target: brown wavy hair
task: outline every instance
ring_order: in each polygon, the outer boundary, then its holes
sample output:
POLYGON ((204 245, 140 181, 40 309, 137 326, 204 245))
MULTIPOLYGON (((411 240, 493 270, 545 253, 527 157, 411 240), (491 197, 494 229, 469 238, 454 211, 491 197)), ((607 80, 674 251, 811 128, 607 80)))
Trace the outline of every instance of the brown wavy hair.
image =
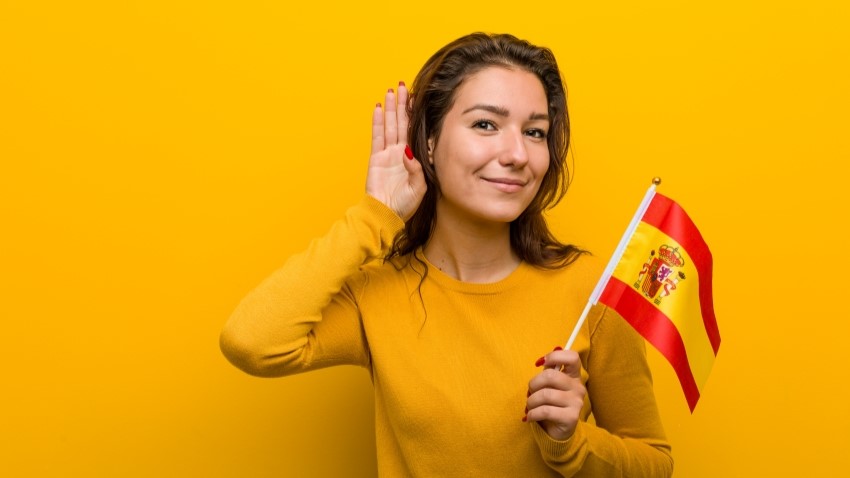
POLYGON ((422 158, 428 158, 428 140, 438 141, 444 119, 453 104, 456 91, 466 78, 488 67, 518 68, 536 75, 543 85, 547 97, 550 126, 547 140, 550 157, 549 167, 542 180, 538 193, 527 208, 510 226, 511 247, 521 259, 535 266, 552 269, 566 266, 576 260, 584 251, 572 245, 566 245, 557 240, 549 229, 543 213, 557 204, 566 193, 570 180, 570 173, 566 163, 570 134, 565 87, 553 53, 547 48, 537 46, 508 34, 489 34, 480 32, 467 35, 448 44, 435 53, 423 66, 412 84, 410 99, 406 107, 410 119, 408 133, 410 147, 423 168, 427 190, 420 206, 395 239, 386 259, 399 258, 413 253, 427 242, 433 232, 436 216, 436 205, 440 190, 434 166, 422 158))

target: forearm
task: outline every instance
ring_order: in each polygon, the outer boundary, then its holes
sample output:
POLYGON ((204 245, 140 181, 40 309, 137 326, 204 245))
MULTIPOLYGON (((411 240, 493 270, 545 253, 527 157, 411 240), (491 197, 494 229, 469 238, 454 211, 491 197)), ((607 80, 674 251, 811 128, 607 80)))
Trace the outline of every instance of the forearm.
MULTIPOLYGON (((337 327, 328 327, 321 338, 330 345, 339 342, 341 347, 356 326, 356 305, 350 291, 343 290, 346 282, 363 264, 382 256, 403 223, 391 210, 367 195, 360 204, 350 209, 343 218, 335 223, 326 235, 313 241, 305 252, 295 255, 243 299, 225 325, 221 335, 221 347, 224 354, 234 365, 250 374, 261 376, 277 376, 300 371, 313 359, 310 353, 315 347, 315 328, 331 305, 336 312, 337 327)), ((332 354, 333 347, 323 349, 332 354)))
POLYGON ((625 438, 617 436, 602 428, 588 422, 580 422, 574 434, 569 439, 562 441, 553 440, 536 424, 535 436, 544 458, 549 466, 565 477, 590 477, 611 478, 624 477, 667 478, 672 475, 673 462, 669 446, 664 440, 625 438))

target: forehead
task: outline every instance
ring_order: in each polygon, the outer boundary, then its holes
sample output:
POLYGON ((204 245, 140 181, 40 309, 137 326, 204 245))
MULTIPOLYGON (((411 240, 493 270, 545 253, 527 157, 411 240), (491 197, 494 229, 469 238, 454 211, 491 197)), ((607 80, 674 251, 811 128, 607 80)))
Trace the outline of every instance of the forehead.
POLYGON ((471 106, 478 104, 485 104, 503 107, 513 114, 540 113, 546 113, 548 108, 546 94, 542 84, 538 77, 534 74, 522 69, 499 66, 491 66, 474 73, 465 79, 458 88, 455 95, 453 109, 462 111, 471 106))

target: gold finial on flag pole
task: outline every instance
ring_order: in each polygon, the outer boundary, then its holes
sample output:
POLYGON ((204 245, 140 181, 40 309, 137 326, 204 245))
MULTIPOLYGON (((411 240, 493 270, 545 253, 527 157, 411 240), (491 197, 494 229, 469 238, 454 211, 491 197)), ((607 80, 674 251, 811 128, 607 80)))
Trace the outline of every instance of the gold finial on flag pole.
POLYGON ((654 177, 652 180, 652 185, 653 183, 656 187, 657 186, 661 184, 661 178, 659 177, 654 177))

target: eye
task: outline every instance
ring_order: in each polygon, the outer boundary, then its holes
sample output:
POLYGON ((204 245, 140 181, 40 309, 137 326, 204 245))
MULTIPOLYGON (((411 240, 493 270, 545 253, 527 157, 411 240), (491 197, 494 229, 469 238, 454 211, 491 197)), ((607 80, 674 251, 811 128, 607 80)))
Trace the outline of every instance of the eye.
POLYGON ((488 120, 477 120, 471 125, 475 129, 482 129, 488 131, 496 131, 496 126, 492 121, 488 120))
POLYGON ((533 128, 526 131, 525 134, 534 138, 539 139, 543 139, 547 138, 547 133, 544 129, 533 128))

